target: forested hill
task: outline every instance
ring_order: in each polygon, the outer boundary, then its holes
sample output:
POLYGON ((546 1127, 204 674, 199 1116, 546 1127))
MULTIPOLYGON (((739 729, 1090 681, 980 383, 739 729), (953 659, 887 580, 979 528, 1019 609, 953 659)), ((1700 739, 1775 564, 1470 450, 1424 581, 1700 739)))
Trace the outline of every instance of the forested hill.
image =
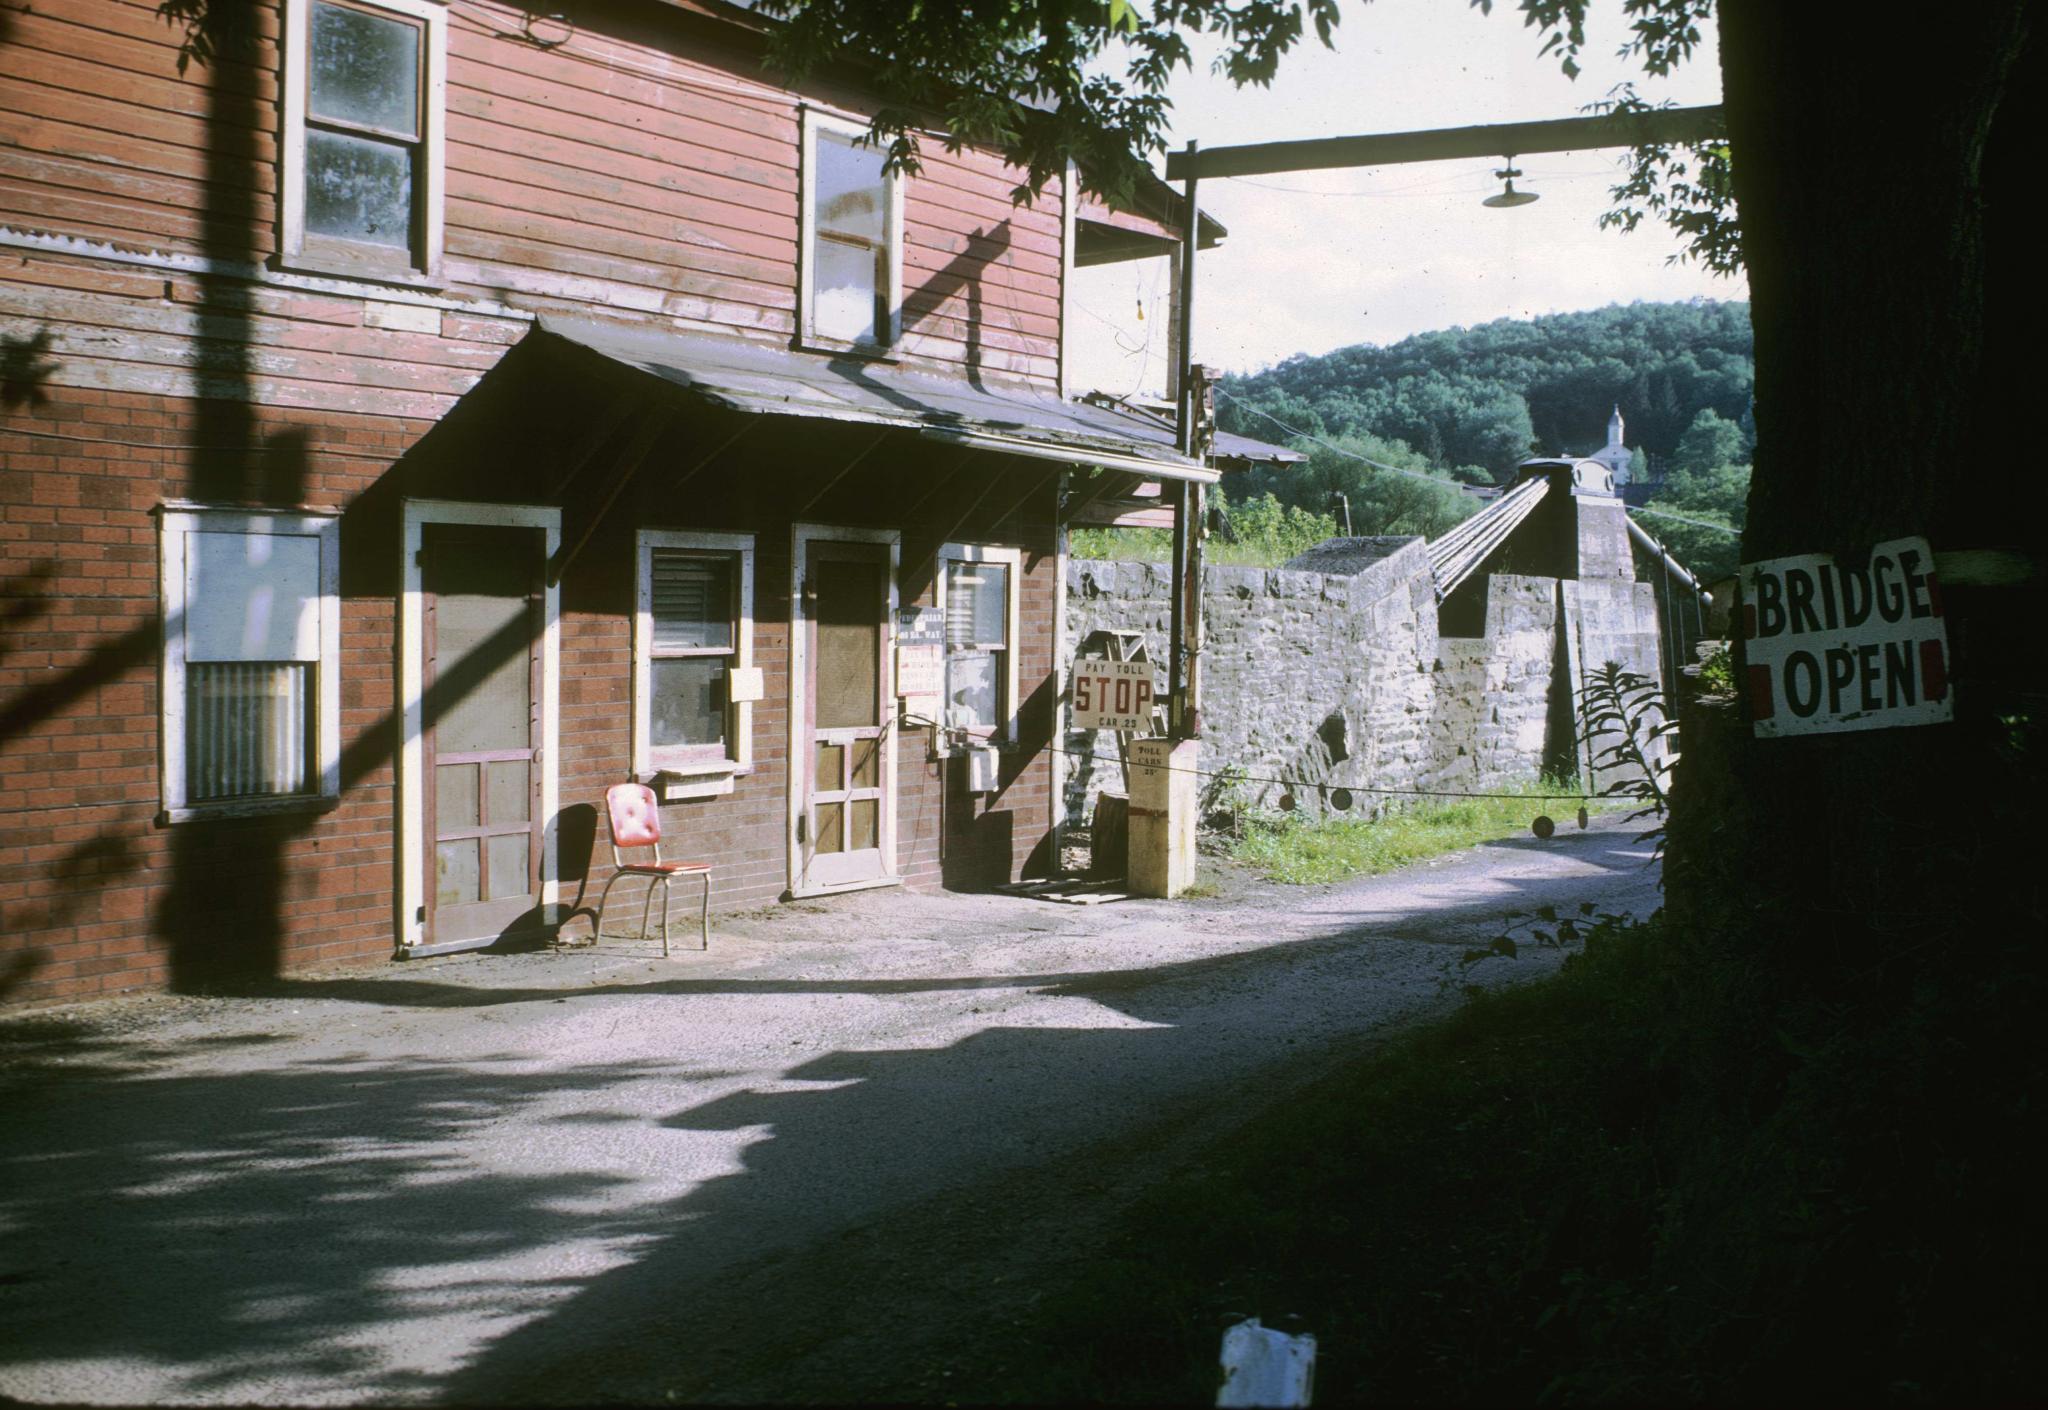
POLYGON ((1462 472, 1460 478, 1500 480, 1529 454, 1586 454, 1604 445, 1609 414, 1618 403, 1626 419, 1626 443, 1658 460, 1671 453, 1702 411, 1710 410, 1748 433, 1753 378, 1752 341, 1746 302, 1640 303, 1418 334, 1387 347, 1361 345, 1318 356, 1298 356, 1256 375, 1224 379, 1218 404, 1222 427, 1266 440, 1288 440, 1282 425, 1313 435, 1403 441, 1434 467, 1462 472))

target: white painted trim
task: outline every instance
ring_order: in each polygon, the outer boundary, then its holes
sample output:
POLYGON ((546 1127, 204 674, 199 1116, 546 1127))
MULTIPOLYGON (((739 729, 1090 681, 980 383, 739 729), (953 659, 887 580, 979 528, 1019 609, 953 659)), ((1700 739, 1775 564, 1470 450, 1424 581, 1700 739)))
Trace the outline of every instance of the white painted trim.
MULTIPOLYGON (((440 274, 445 236, 446 0, 348 0, 349 5, 382 10, 419 22, 422 30, 421 157, 418 248, 408 248, 405 257, 412 273, 432 280, 440 274)), ((304 219, 304 180, 312 0, 289 0, 285 3, 279 160, 278 259, 285 266, 334 273, 335 261, 323 257, 318 248, 308 250, 304 219)), ((375 260, 365 260, 367 278, 381 277, 371 268, 375 260)))
MULTIPOLYGON (((947 607, 947 566, 949 562, 987 562, 1008 566, 1005 610, 1004 687, 1004 717, 987 742, 1002 748, 1014 745, 1020 736, 1018 691, 1020 643, 1022 552, 1019 548, 955 542, 942 545, 936 557, 935 602, 943 623, 947 607)), ((939 737, 942 755, 945 732, 945 705, 942 697, 939 737)))
POLYGON ((806 739, 809 729, 809 702, 805 688, 808 664, 803 589, 804 567, 809 545, 815 541, 880 544, 888 547, 888 598, 883 626, 882 732, 883 800, 880 839, 885 876, 872 884, 884 884, 900 875, 897 842, 898 780, 895 701, 896 617, 899 606, 901 535, 898 530, 851 528, 795 522, 791 527, 789 640, 786 841, 788 891, 795 897, 855 887, 806 888, 802 884, 803 860, 798 825, 810 775, 806 739))
POLYGON ((159 514, 161 645, 158 709, 161 818, 168 823, 284 812, 324 810, 340 798, 340 693, 339 518, 333 514, 191 507, 164 507, 159 514), (185 743, 186 665, 185 612, 187 536, 200 531, 314 538, 318 545, 320 586, 318 679, 311 707, 316 711, 314 749, 319 785, 311 794, 199 804, 187 802, 185 743))
POLYGON ((801 150, 799 196, 799 340, 806 345, 883 353, 897 347, 902 337, 902 304, 905 179, 899 174, 883 174, 887 201, 885 231, 888 314, 883 340, 875 344, 849 343, 819 336, 813 315, 815 259, 812 252, 816 235, 813 192, 817 163, 817 136, 820 130, 851 138, 862 138, 870 131, 866 123, 848 120, 808 104, 801 106, 801 150))
POLYGON ((1069 681, 1067 576, 1070 557, 1070 530, 1060 513, 1071 476, 1063 472, 1058 478, 1054 491, 1055 587, 1052 640, 1052 714, 1048 734, 1051 749, 1049 829, 1052 842, 1052 875, 1061 874, 1066 814, 1064 796, 1067 775, 1066 728, 1069 681))
POLYGON ((665 790, 665 800, 731 791, 730 775, 752 769, 752 701, 734 701, 728 761, 660 762, 652 760, 650 674, 653 637, 651 579, 652 550, 659 548, 687 550, 711 556, 738 558, 737 611, 734 626, 733 668, 742 671, 753 666, 754 586, 754 535, 741 533, 652 529, 640 528, 635 537, 635 605, 631 670, 632 710, 631 759, 635 776, 645 778, 657 771, 707 783, 710 775, 727 775, 724 788, 665 790))
POLYGON ((1078 175, 1075 163, 1069 160, 1064 166, 1061 177, 1061 247, 1060 322, 1058 352, 1058 385, 1062 400, 1074 396, 1072 384, 1072 357, 1068 343, 1072 336, 1076 303, 1075 271, 1077 202, 1079 193, 1078 175))
MULTIPOLYGON (((552 507, 408 499, 403 506, 401 555, 402 581, 399 630, 401 738, 397 764, 398 801, 395 822, 398 837, 394 927, 400 951, 423 943, 426 864, 423 770, 423 585, 420 560, 424 525, 431 523, 494 525, 542 529, 544 559, 551 562, 561 549, 560 510, 552 507)), ((542 703, 542 818, 544 825, 541 892, 544 920, 559 920, 559 800, 560 586, 543 572, 542 703)))

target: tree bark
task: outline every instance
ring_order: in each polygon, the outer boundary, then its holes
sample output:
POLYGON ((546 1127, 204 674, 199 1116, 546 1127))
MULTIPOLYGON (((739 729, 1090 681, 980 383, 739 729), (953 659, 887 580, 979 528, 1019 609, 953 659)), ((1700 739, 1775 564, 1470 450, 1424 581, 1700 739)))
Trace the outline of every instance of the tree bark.
POLYGON ((1853 560, 1887 538, 1923 534, 1937 550, 2018 547, 2037 565, 2032 585, 1946 590, 1954 724, 1760 741, 1735 729, 1724 740, 1745 816, 1730 832, 1675 826, 1672 844, 1674 910, 1733 919, 1812 974, 1839 973, 1963 927, 2039 923, 2042 889, 2019 844, 2034 806, 2014 807, 2015 772, 2040 775, 2013 720, 2040 714, 2041 531, 2031 476, 2033 375, 2041 326, 2039 260, 2022 235, 2021 201, 2033 192, 2041 45, 2029 0, 1977 0, 1904 22, 1843 3, 1724 0, 1720 9, 1724 94, 1755 326, 1757 439, 1743 560, 1825 551, 1853 560))

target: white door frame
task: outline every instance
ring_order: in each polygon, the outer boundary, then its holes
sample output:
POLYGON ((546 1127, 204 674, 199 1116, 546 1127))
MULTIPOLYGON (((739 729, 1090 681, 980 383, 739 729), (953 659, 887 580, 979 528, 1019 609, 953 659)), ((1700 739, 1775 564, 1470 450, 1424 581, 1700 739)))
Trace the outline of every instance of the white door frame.
POLYGON ((898 530, 853 528, 795 522, 791 531, 789 674, 788 715, 789 733, 786 835, 788 889, 792 896, 807 896, 897 884, 900 872, 897 850, 897 701, 895 689, 895 652, 902 534, 898 530), (830 887, 803 886, 803 847, 799 837, 799 825, 808 788, 810 761, 807 736, 809 729, 807 618, 804 605, 803 580, 809 544, 816 541, 877 544, 888 548, 888 588, 883 635, 882 707, 884 715, 881 749, 883 804, 879 832, 884 872, 883 876, 830 887))
POLYGON ((418 956, 489 945, 494 937, 429 945, 424 944, 428 827, 424 812, 423 663, 424 603, 421 555, 424 525, 431 523, 537 528, 543 531, 543 575, 541 807, 544 840, 541 864, 541 898, 544 919, 552 925, 560 919, 558 888, 558 776, 560 647, 559 586, 545 570, 561 549, 560 510, 553 507, 407 499, 403 505, 401 606, 399 628, 401 740, 397 763, 397 867, 395 928, 400 956, 418 956))

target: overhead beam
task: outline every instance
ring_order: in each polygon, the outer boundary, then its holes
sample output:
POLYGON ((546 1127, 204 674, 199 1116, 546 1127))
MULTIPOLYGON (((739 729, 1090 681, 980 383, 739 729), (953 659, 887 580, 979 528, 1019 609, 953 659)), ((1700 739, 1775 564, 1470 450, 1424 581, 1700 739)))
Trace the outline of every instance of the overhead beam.
POLYGON ((1166 176, 1168 180, 1207 179, 1335 168, 1366 167, 1429 161, 1515 156, 1564 151, 1705 141, 1725 136, 1721 106, 1711 105, 1531 122, 1484 125, 1400 133, 1275 142, 1179 151, 1167 155, 1166 176))

